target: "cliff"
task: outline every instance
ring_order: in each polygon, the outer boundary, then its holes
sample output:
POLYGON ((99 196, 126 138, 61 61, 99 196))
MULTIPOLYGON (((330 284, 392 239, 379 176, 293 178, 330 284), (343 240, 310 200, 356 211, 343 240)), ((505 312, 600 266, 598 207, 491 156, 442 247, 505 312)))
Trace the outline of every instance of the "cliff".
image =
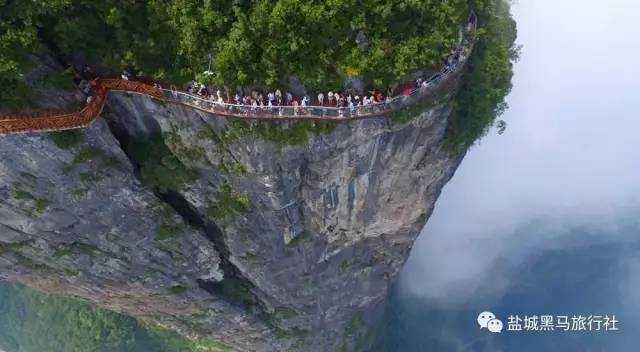
POLYGON ((449 103, 458 86, 455 80, 438 91, 409 118, 381 118, 325 123, 297 122, 251 122, 222 118, 135 94, 111 93, 101 118, 82 131, 77 142, 72 135, 25 134, 0 137, 0 278, 22 282, 38 289, 72 295, 129 315, 157 321, 189 336, 209 338, 229 348, 244 351, 325 351, 367 348, 373 338, 370 328, 378 320, 390 282, 403 266, 413 242, 428 218, 442 187, 452 175, 462 158, 443 149, 443 138, 451 110, 449 103))

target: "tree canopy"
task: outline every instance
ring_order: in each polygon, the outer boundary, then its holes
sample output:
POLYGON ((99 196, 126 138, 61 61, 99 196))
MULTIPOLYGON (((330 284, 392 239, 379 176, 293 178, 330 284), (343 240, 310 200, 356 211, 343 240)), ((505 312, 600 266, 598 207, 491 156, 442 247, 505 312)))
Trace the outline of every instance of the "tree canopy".
POLYGON ((469 13, 468 0, 256 0, 152 0, 146 1, 124 0, 58 0, 48 1, 26 0, 0 0, 0 75, 3 82, 14 79, 22 73, 26 55, 43 43, 67 53, 82 51, 92 60, 117 70, 129 67, 141 73, 179 83, 196 77, 208 69, 208 53, 213 55, 213 75, 208 79, 212 83, 231 85, 256 85, 272 87, 287 85, 291 75, 298 76, 309 88, 339 88, 341 74, 363 76, 368 82, 382 84, 404 78, 409 72, 438 64, 457 41, 459 27, 469 13), (365 42, 358 48, 356 38, 361 31, 365 42))
POLYGON ((176 333, 106 310, 94 307, 76 300, 56 295, 41 293, 17 284, 0 282, 0 350, 4 348, 10 351, 31 352, 41 351, 62 352, 95 352, 110 351, 127 352, 132 351, 185 352, 193 351, 216 352, 228 350, 226 346, 211 340, 189 340, 180 336, 176 333))
POLYGON ((479 15, 480 22, 479 38, 475 45, 473 54, 468 62, 460 91, 455 101, 453 113, 448 124, 446 139, 446 144, 449 149, 458 152, 462 152, 466 150, 476 141, 487 133, 497 117, 503 113, 507 107, 505 99, 512 87, 511 82, 513 71, 512 63, 518 58, 519 48, 514 45, 517 35, 515 22, 511 16, 509 4, 505 1, 499 0, 475 0, 473 5, 479 15))

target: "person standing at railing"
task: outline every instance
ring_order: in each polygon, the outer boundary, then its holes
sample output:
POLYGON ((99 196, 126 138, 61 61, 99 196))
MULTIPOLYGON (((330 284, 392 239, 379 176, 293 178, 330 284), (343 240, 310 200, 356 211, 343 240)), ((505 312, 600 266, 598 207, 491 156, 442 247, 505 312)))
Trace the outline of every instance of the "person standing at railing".
POLYGON ((293 113, 296 117, 298 114, 298 108, 299 104, 297 100, 295 99, 293 99, 292 102, 293 109, 293 113))
POLYGON ((321 92, 320 92, 317 97, 318 101, 318 105, 321 106, 325 105, 324 104, 324 94, 321 92))
POLYGON ((383 110, 386 110, 390 105, 392 101, 392 99, 390 95, 387 95, 383 103, 383 110))
POLYGON ((359 115, 360 113, 361 107, 361 103, 360 98, 357 94, 354 98, 354 100, 353 104, 355 108, 355 113, 359 115))
POLYGON ((303 114, 307 114, 308 112, 309 111, 305 108, 309 105, 308 102, 310 101, 310 97, 307 95, 302 98, 301 103, 302 108, 301 111, 303 114))
POLYGON ((252 100, 252 113, 255 114, 256 114, 258 109, 258 105, 257 100, 253 99, 252 100))

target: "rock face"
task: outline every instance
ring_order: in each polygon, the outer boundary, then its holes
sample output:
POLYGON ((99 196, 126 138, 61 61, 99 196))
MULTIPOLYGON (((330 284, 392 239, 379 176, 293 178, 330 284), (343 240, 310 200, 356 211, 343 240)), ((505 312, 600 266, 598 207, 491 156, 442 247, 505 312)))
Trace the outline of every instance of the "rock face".
POLYGON ((43 289, 73 295, 133 316, 153 319, 191 336, 207 337, 241 351, 321 351, 366 349, 371 342, 370 326, 376 322, 390 283, 405 262, 413 242, 426 221, 441 190, 462 159, 443 149, 442 141, 449 113, 449 94, 443 92, 431 106, 402 124, 387 118, 317 124, 306 122, 247 122, 208 115, 180 105, 165 103, 133 94, 112 94, 100 119, 82 133, 82 142, 65 150, 58 147, 47 134, 0 136, 0 277, 43 289), (169 173, 187 171, 192 177, 173 189, 150 189, 139 182, 145 179, 145 156, 135 155, 134 142, 147 143, 157 135, 168 149, 161 159, 169 173))

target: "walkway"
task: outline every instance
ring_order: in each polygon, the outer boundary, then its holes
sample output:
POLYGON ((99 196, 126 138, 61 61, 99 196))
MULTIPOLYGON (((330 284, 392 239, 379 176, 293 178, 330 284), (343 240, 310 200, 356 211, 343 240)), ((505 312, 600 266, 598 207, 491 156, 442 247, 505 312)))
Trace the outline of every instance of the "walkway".
MULTIPOLYGON (((417 102, 436 90, 457 73, 461 71, 469 55, 464 59, 451 66, 447 66, 440 72, 427 78, 418 88, 414 88, 409 94, 396 96, 385 101, 362 106, 346 107, 312 106, 283 106, 261 107, 225 103, 221 103, 192 94, 175 90, 161 89, 148 84, 131 80, 105 78, 97 79, 92 98, 88 104, 80 111, 69 113, 49 113, 0 117, 0 134, 13 134, 17 133, 55 131, 84 128, 100 115, 110 91, 131 92, 146 95, 169 102, 180 104, 209 113, 228 117, 252 120, 312 120, 333 121, 350 120, 377 117, 400 110, 417 102)), ((475 30, 476 20, 472 24, 475 30)))

